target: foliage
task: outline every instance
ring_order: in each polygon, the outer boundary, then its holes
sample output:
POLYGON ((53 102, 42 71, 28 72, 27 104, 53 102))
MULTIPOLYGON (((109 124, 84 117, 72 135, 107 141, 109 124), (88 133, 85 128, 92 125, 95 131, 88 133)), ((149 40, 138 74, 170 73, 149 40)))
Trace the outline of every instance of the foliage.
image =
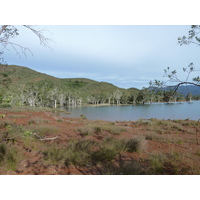
POLYGON ((188 36, 183 36, 178 38, 178 42, 181 46, 184 45, 195 44, 199 46, 200 46, 200 37, 198 36, 199 34, 200 25, 193 25, 192 24, 191 29, 190 31, 189 29, 188 36))
MULTIPOLYGON (((15 26, 11 25, 1 25, 0 28, 0 46, 2 47, 1 49, 0 56, 4 53, 3 50, 13 50, 16 54, 20 56, 20 52, 26 56, 26 53, 27 51, 31 53, 30 49, 12 41, 12 39, 17 37, 20 33, 19 29, 15 26)), ((27 29, 31 31, 33 34, 37 36, 40 42, 40 44, 46 47, 49 47, 49 43, 50 39, 45 37, 43 34, 44 31, 46 31, 46 29, 42 29, 38 27, 30 25, 23 25, 22 27, 27 29)), ((0 60, 1 61, 0 64, 5 64, 4 60, 2 57, 0 60)))
POLYGON ((6 170, 16 170, 17 165, 22 158, 22 155, 20 153, 13 145, 3 143, 1 144, 0 145, 0 166, 4 166, 6 170))
MULTIPOLYGON (((137 88, 123 89, 119 88, 109 83, 103 82, 99 82, 88 79, 81 78, 81 79, 76 78, 74 79, 61 79, 57 78, 44 74, 35 71, 25 67, 15 66, 7 65, 9 66, 1 66, 0 71, 0 77, 3 78, 3 74, 7 74, 7 78, 11 80, 8 85, 0 84, 0 105, 3 106, 28 105, 31 107, 52 107, 56 108, 58 106, 62 107, 67 105, 70 106, 87 104, 91 104, 95 105, 100 104, 133 104, 137 103, 140 104, 164 101, 168 102, 169 99, 163 97, 169 92, 167 87, 166 89, 167 93, 164 93, 164 89, 150 88, 144 88, 141 90, 135 89, 137 88)), ((176 98, 177 94, 175 93, 168 95, 169 96, 174 95, 176 98)), ((172 93, 174 89, 172 86, 172 93)))
POLYGON ((130 90, 121 89, 109 83, 103 82, 98 82, 91 80, 82 78, 80 79, 76 78, 72 79, 61 79, 57 78, 44 74, 35 71, 25 67, 15 66, 1 66, 0 70, 0 74, 6 73, 11 80, 11 82, 9 85, 9 91, 5 86, 0 83, 0 91, 4 89, 3 98, 9 97, 12 105, 28 105, 32 107, 38 106, 43 107, 55 107, 57 104, 61 106, 66 105, 95 104, 114 103, 128 103, 134 94, 135 96, 138 90, 133 88, 130 90))
POLYGON ((141 150, 145 140, 145 138, 141 136, 142 137, 138 137, 130 139, 127 141, 126 146, 127 151, 132 152, 139 152, 141 150))
MULTIPOLYGON (((189 79, 192 72, 193 73, 198 71, 200 70, 195 68, 193 63, 190 63, 188 66, 183 68, 183 72, 186 74, 185 79, 180 79, 178 75, 177 70, 171 70, 169 66, 165 69, 164 70, 164 77, 168 78, 168 80, 165 84, 163 81, 154 80, 156 81, 150 81, 149 83, 150 87, 156 88, 160 88, 164 87, 167 82, 170 82, 174 84, 176 84, 172 86, 173 89, 171 93, 170 94, 168 93, 167 101, 168 99, 169 101, 169 96, 173 97, 181 85, 194 85, 199 87, 200 85, 200 78, 199 76, 191 78, 193 79, 191 80, 189 79)), ((200 25, 192 25, 191 28, 188 33, 188 36, 183 36, 178 38, 178 43, 180 46, 185 45, 194 44, 200 46, 200 39, 199 35, 200 25)))

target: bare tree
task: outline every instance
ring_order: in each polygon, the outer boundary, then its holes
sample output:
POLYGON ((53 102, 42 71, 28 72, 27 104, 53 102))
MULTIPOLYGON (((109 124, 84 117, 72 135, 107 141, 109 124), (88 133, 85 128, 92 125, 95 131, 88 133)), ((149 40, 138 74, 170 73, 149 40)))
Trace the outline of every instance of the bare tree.
MULTIPOLYGON (((20 34, 18 28, 17 30, 16 26, 10 25, 1 25, 0 28, 0 47, 1 47, 0 51, 0 55, 4 54, 4 50, 14 50, 16 54, 20 56, 21 53, 26 56, 26 52, 30 52, 32 54, 31 50, 27 47, 25 47, 19 44, 12 41, 12 39, 16 37, 20 34)), ((49 42, 50 41, 52 40, 48 38, 43 35, 44 32, 48 30, 44 28, 39 28, 38 26, 26 25, 21 25, 25 28, 30 30, 33 34, 37 36, 39 40, 41 45, 45 47, 49 47, 50 49, 49 42)), ((1 59, 0 61, 2 61, 1 59)))
POLYGON ((66 101, 66 96, 64 91, 60 90, 59 90, 58 94, 58 98, 60 105, 60 107, 62 107, 66 101))
POLYGON ((57 104, 59 92, 59 90, 57 86, 56 86, 51 90, 49 92, 49 97, 53 102, 54 108, 57 108, 57 104))
MULTIPOLYGON (((170 95, 172 96, 177 92, 178 88, 182 85, 191 85, 200 86, 200 76, 194 77, 192 79, 190 78, 191 74, 196 72, 200 71, 200 69, 196 68, 195 68, 193 63, 191 63, 185 68, 183 68, 183 71, 186 75, 184 79, 180 79, 176 70, 171 70, 168 66, 168 68, 164 70, 164 77, 166 77, 169 79, 165 82, 156 80, 153 82, 152 81, 149 83, 151 88, 162 87, 168 86, 167 85, 168 82, 173 83, 175 84, 167 87, 170 87, 171 89, 171 93, 170 95)), ((200 46, 200 36, 199 38, 200 30, 200 25, 192 25, 191 28, 188 33, 188 36, 183 36, 178 38, 178 43, 180 46, 185 45, 194 44, 200 46)))

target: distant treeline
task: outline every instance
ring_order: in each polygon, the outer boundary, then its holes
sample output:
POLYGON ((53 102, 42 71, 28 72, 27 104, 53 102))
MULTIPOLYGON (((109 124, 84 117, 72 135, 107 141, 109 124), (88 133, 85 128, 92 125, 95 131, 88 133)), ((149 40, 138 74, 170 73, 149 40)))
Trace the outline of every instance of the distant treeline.
POLYGON ((100 104, 140 104, 158 102, 183 101, 200 100, 200 95, 193 96, 190 92, 185 97, 179 93, 176 93, 171 97, 171 91, 159 90, 158 89, 154 90, 146 88, 140 90, 135 88, 125 89, 119 88, 107 82, 99 82, 83 78, 60 79, 44 74, 35 71, 25 67, 15 66, 1 66, 0 71, 0 106, 12 106, 16 105, 20 106, 27 105, 34 107, 34 106, 45 107, 69 106, 73 106, 87 104, 91 104, 95 105, 100 104))

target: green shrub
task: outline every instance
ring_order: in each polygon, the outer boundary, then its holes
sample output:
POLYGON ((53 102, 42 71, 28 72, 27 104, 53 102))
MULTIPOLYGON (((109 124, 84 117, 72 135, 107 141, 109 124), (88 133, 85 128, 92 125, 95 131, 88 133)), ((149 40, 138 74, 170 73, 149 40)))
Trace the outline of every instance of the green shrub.
POLYGON ((82 114, 79 116, 83 119, 87 119, 88 118, 84 115, 82 114))
POLYGON ((157 175, 158 174, 163 174, 164 172, 164 162, 166 158, 164 155, 156 153, 154 153, 150 156, 149 160, 150 164, 149 170, 148 168, 148 173, 151 174, 157 175))
POLYGON ((4 144, 0 144, 0 166, 6 169, 7 170, 16 170, 17 166, 18 163, 22 160, 22 156, 20 152, 12 145, 6 144, 2 143, 4 144))
POLYGON ((53 164, 56 164, 60 162, 64 159, 64 149, 60 149, 56 144, 52 144, 54 145, 50 145, 43 153, 45 161, 46 160, 51 160, 49 161, 53 164))
POLYGON ((88 126, 80 128, 78 130, 81 134, 83 136, 91 135, 95 134, 99 134, 103 132, 104 131, 110 133, 114 135, 118 135, 122 132, 127 130, 126 129, 122 127, 112 126, 111 125, 99 126, 93 125, 95 126, 88 126))
POLYGON ((92 127, 81 127, 83 128, 79 128, 78 130, 82 136, 92 135, 94 132, 94 131, 92 127))
POLYGON ((39 125, 32 125, 27 128, 29 129, 33 132, 35 132, 39 135, 44 136, 49 133, 58 133, 60 130, 61 129, 52 125, 48 125, 40 124, 42 125, 37 124, 39 125))
POLYGON ((81 166, 85 166, 89 164, 90 164, 91 160, 91 150, 95 144, 96 143, 90 140, 81 140, 79 141, 73 141, 67 146, 65 154, 65 164, 67 167, 72 164, 73 165, 77 166, 77 165, 81 166))
POLYGON ((40 118, 39 117, 35 117, 31 119, 28 121, 28 123, 29 125, 34 124, 38 125, 47 124, 49 123, 49 120, 40 118))
POLYGON ((93 126, 94 133, 98 134, 101 133, 102 129, 100 126, 95 126, 94 128, 93 126))
POLYGON ((95 143, 89 140, 82 140, 80 141, 70 141, 67 146, 63 148, 59 148, 59 146, 55 144, 48 146, 46 146, 46 148, 44 152, 43 151, 44 157, 44 159, 50 161, 50 163, 55 164, 59 164, 57 163, 63 164, 68 167, 68 166, 72 165, 77 166, 85 166, 89 164, 91 159, 90 158, 90 150, 94 144, 95 143))
POLYGON ((97 163, 102 163, 106 162, 111 161, 114 159, 118 152, 114 149, 110 148, 101 148, 97 151, 93 152, 91 157, 92 161, 92 162, 97 163))
POLYGON ((132 152, 139 152, 141 150, 145 140, 146 139, 142 136, 138 136, 140 137, 136 137, 128 140, 126 144, 126 147, 127 151, 132 152))
POLYGON ((114 135, 120 135, 121 133, 126 131, 126 129, 122 127, 114 126, 105 126, 101 128, 103 129, 103 130, 108 132, 114 135))
POLYGON ((15 123, 12 122, 7 120, 4 120, 0 121, 0 128, 6 128, 7 126, 11 126, 15 124, 15 123))
POLYGON ((19 118, 25 118, 26 116, 27 115, 15 114, 17 115, 14 114, 10 115, 7 117, 16 119, 19 118))
POLYGON ((1 163, 4 159, 4 157, 6 153, 6 145, 4 144, 0 144, 0 165, 1 163))
POLYGON ((96 163, 100 163, 109 162, 116 158, 115 157, 121 153, 126 150, 126 141, 121 139, 117 139, 110 137, 108 137, 104 139, 102 144, 100 144, 99 149, 93 152, 91 155, 92 162, 96 164, 96 163))
POLYGON ((4 114, 0 114, 0 118, 5 118, 7 116, 4 114))
POLYGON ((141 166, 137 161, 133 160, 134 161, 131 161, 122 165, 123 166, 117 166, 111 163, 103 165, 100 169, 99 171, 98 169, 99 173, 99 174, 104 175, 142 175, 146 173, 143 171, 141 166))

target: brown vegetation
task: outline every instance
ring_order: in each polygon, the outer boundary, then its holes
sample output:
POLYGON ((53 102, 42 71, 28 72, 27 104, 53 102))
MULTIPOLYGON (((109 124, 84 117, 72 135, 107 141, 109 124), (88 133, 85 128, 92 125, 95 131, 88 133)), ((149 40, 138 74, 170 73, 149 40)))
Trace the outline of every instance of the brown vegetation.
POLYGON ((182 120, 159 120, 155 119, 145 120, 119 122, 97 121, 90 121, 83 117, 75 119, 71 118, 62 118, 56 115, 50 110, 43 110, 26 108, 18 109, 7 108, 0 111, 0 174, 72 174, 100 174, 117 174, 122 175, 133 174, 163 174, 200 174, 200 134, 200 124, 198 121, 182 120))

